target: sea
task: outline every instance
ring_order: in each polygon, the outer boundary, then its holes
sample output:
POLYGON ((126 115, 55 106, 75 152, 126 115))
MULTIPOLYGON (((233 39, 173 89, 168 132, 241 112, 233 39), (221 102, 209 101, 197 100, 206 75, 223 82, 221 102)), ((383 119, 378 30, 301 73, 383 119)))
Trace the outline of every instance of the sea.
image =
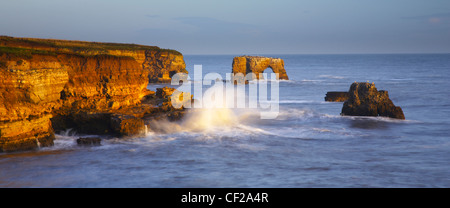
MULTIPOLYGON (((159 121, 153 122, 145 136, 138 138, 103 138, 100 146, 77 146, 76 139, 84 135, 69 129, 57 134, 54 146, 40 148, 36 150, 10 153, 0 153, 0 187, 10 187, 119 188, 123 187, 152 188, 348 188, 450 188, 450 54, 366 54, 344 55, 262 55, 283 59, 289 80, 265 80, 270 86, 278 86, 278 102, 277 116, 270 119, 261 119, 259 108, 189 108, 184 120, 176 122, 159 121), (324 98, 327 91, 348 91, 351 84, 355 82, 374 82, 378 90, 387 90, 392 101, 403 109, 406 119, 402 120, 380 117, 341 116, 342 102, 325 102, 324 98)), ((202 65, 202 77, 209 73, 216 73, 224 77, 231 72, 233 57, 238 55, 185 55, 186 67, 191 78, 190 83, 202 82, 194 78, 195 65, 202 65)), ((152 90, 169 85, 175 88, 180 86, 167 84, 149 84, 148 89, 152 90)), ((202 94, 216 85, 202 85, 202 94)), ((251 81, 245 89, 260 83, 251 81)), ((250 96, 248 89, 243 96, 250 96)), ((263 72, 272 73, 270 68, 263 72)))

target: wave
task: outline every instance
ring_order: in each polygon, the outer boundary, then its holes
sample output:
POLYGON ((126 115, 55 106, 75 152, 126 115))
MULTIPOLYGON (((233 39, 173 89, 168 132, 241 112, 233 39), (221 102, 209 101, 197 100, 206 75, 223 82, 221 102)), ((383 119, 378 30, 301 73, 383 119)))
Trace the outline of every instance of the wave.
POLYGON ((322 78, 337 79, 343 79, 346 77, 331 75, 320 75, 318 76, 322 78))
POLYGON ((334 104, 331 102, 322 101, 310 100, 279 100, 281 101, 277 101, 281 104, 334 104))
POLYGON ((280 110, 277 120, 297 119, 304 119, 316 117, 318 115, 313 110, 307 109, 286 108, 280 108, 280 110))
POLYGON ((417 79, 409 78, 391 78, 393 79, 389 79, 387 80, 396 81, 412 81, 417 79))
POLYGON ((302 79, 301 82, 322 82, 325 80, 314 80, 306 79, 302 79))
POLYGON ((58 134, 55 134, 54 146, 42 148, 43 149, 47 149, 45 148, 52 149, 68 149, 72 148, 76 146, 76 139, 80 138, 79 137, 79 136, 76 131, 75 131, 72 129, 67 129, 67 130, 59 132, 58 134))
POLYGON ((348 119, 358 121, 378 121, 390 123, 421 123, 420 121, 414 120, 406 120, 398 119, 387 117, 379 116, 375 117, 371 116, 349 116, 345 115, 341 116, 340 115, 337 117, 340 117, 344 119, 348 119))
MULTIPOLYGON (((347 120, 372 120, 382 122, 398 123, 413 122, 413 121, 393 119, 382 117, 367 117, 334 115, 318 112, 314 110, 306 108, 302 109, 297 107, 280 106, 278 116, 274 119, 265 120, 260 118, 260 109, 242 109, 221 107, 227 105, 217 102, 212 102, 212 106, 205 108, 199 108, 187 109, 183 119, 177 122, 166 120, 151 120, 146 122, 150 130, 146 136, 138 138, 128 139, 117 138, 109 139, 102 139, 102 146, 93 148, 111 148, 117 144, 134 145, 142 145, 146 146, 162 144, 179 140, 180 138, 204 141, 213 141, 225 139, 230 140, 245 140, 249 138, 256 138, 277 137, 303 139, 315 139, 334 138, 333 135, 345 137, 346 136, 361 136, 359 131, 355 131, 350 126, 350 129, 342 129, 342 125, 334 125, 347 120), (327 125, 329 121, 333 125, 327 125)), ((79 136, 73 130, 68 130, 57 135, 54 148, 59 149, 64 149, 77 148, 76 140, 79 136)), ((279 100, 280 104, 327 104, 330 102, 311 100, 279 100)), ((217 89, 213 86, 206 90, 204 96, 217 89)), ((133 151, 139 147, 133 146, 131 148, 127 147, 128 150, 133 151)), ((222 102, 229 102, 225 98, 222 102)), ((241 95, 237 92, 236 96, 241 95)))
POLYGON ((297 81, 293 80, 276 80, 270 79, 267 79, 263 80, 252 80, 247 83, 251 84, 266 83, 276 82, 277 83, 294 83, 297 81))

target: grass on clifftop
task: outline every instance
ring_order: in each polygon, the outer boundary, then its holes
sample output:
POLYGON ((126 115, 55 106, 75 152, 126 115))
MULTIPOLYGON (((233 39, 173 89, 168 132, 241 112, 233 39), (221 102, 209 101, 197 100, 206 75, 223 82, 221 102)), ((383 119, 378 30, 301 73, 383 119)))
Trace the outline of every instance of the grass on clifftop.
POLYGON ((0 36, 0 46, 18 47, 29 48, 41 48, 44 50, 53 48, 59 50, 76 53, 94 54, 97 53, 106 53, 110 50, 150 50, 162 52, 167 52, 178 55, 181 55, 181 53, 175 50, 169 49, 162 49, 156 46, 149 46, 133 44, 115 43, 90 42, 84 41, 61 40, 53 39, 47 39, 25 38, 17 38, 6 36, 0 36))
MULTIPOLYGON (((1 56, 5 54, 10 57, 15 58, 28 59, 32 59, 33 55, 41 55, 56 56, 59 54, 68 54, 83 57, 109 57, 107 56, 114 57, 125 57, 133 59, 133 57, 127 56, 120 56, 107 54, 103 54, 99 53, 95 54, 72 53, 60 52, 56 52, 44 50, 39 50, 26 48, 22 48, 8 47, 0 46, 0 56, 1 56)), ((0 60, 0 67, 6 67, 6 62, 0 60)), ((19 62, 21 61, 20 59, 19 62)))
POLYGON ((54 52, 42 50, 38 50, 22 48, 6 47, 0 46, 0 56, 4 54, 13 55, 11 56, 27 59, 31 59, 32 57, 32 55, 38 55, 36 54, 43 55, 56 55, 56 53, 54 52))

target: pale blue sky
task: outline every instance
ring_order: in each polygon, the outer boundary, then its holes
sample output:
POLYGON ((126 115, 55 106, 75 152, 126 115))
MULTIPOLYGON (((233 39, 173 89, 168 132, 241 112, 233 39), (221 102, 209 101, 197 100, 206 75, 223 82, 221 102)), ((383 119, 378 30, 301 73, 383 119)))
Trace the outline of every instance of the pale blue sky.
POLYGON ((118 42, 154 45, 164 48, 176 49, 185 54, 304 54, 367 53, 450 53, 450 0, 288 0, 274 1, 252 0, 234 0, 220 1, 208 0, 186 1, 176 0, 156 1, 134 0, 121 1, 117 0, 81 0, 77 1, 67 0, 0 0, 0 35, 24 37, 50 38, 108 42, 118 42))

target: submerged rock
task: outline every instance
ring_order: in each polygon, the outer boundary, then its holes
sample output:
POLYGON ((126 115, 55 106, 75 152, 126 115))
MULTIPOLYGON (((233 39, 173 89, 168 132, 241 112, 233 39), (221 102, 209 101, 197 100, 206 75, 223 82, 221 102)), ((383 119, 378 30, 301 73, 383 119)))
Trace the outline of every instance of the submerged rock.
POLYGON ((157 88, 157 90, 155 94, 158 98, 167 98, 173 94, 173 92, 177 89, 173 88, 171 88, 166 86, 162 88, 157 88))
POLYGON ((349 96, 348 92, 342 92, 330 91, 332 92, 327 92, 325 99, 325 101, 332 102, 343 102, 347 100, 348 100, 349 96))
POLYGON ((76 141, 78 145, 101 145, 101 138, 97 137, 81 137, 76 140, 76 141))
POLYGON ((121 136, 141 136, 145 135, 146 131, 146 128, 143 119, 128 115, 113 115, 111 119, 111 126, 114 130, 114 132, 116 132, 121 136))
POLYGON ((393 118, 400 119, 405 119, 402 109, 399 107, 394 105, 390 99, 387 91, 381 90, 379 92, 373 83, 356 82, 351 85, 348 93, 349 99, 344 102, 341 114, 343 115, 358 116, 380 116, 393 118))

